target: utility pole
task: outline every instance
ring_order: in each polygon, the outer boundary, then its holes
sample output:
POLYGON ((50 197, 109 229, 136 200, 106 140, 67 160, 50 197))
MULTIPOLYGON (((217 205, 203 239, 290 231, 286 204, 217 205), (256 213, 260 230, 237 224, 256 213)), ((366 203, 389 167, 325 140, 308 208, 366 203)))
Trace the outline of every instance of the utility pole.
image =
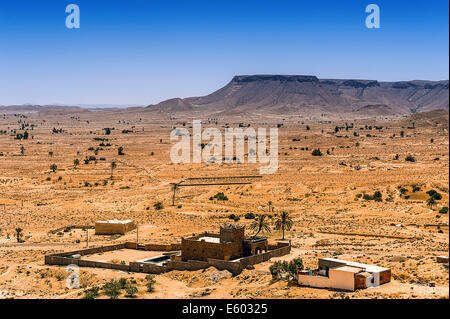
POLYGON ((89 229, 87 227, 86 232, 86 248, 90 247, 89 246, 89 234, 88 233, 89 229))

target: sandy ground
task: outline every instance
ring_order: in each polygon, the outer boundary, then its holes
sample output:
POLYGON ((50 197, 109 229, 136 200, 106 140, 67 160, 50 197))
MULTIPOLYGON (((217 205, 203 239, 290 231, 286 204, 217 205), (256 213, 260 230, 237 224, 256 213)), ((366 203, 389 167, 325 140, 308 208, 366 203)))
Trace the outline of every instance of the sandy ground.
MULTIPOLYGON (((192 124, 188 118, 121 111, 84 112, 52 114, 40 113, 6 114, 0 117, 0 141, 0 298, 81 298, 85 288, 103 285, 108 279, 124 277, 135 281, 141 298, 448 298, 449 284, 448 266, 436 262, 436 256, 449 254, 448 214, 439 213, 440 208, 448 206, 449 161, 448 136, 448 118, 425 116, 413 121, 407 120, 356 121, 346 130, 344 122, 312 122, 305 118, 250 117, 244 120, 254 127, 273 127, 283 122, 279 130, 279 168, 276 174, 264 177, 250 185, 180 188, 173 207, 170 183, 189 177, 216 176, 258 175, 261 164, 171 164, 169 155, 172 144, 169 138, 171 129, 186 122, 186 129, 192 124), (302 257, 306 268, 316 268, 318 257, 335 257, 392 268, 393 281, 381 287, 349 293, 301 287, 282 281, 273 281, 268 270, 273 260, 257 265, 254 270, 245 270, 240 276, 230 277, 213 269, 195 272, 172 272, 156 276, 155 292, 147 293, 145 289, 145 274, 131 274, 105 269, 82 269, 82 288, 73 291, 65 287, 66 268, 44 265, 44 254, 85 248, 86 232, 81 230, 51 232, 67 225, 93 225, 96 220, 115 219, 131 219, 139 223, 139 241, 143 243, 173 243, 190 234, 206 230, 216 232, 221 224, 233 223, 248 226, 252 221, 244 218, 245 213, 266 214, 272 229, 268 236, 270 241, 281 239, 282 233, 273 229, 277 214, 284 210, 290 212, 295 226, 284 235, 293 242, 293 252, 282 260, 302 257), (427 206, 428 190, 437 190, 443 197, 431 207, 427 206), (364 199, 363 193, 372 195, 376 190, 382 193, 382 202, 364 199), (24 132, 22 126, 31 133, 28 140, 16 140, 15 133, 24 132), (229 201, 209 200, 217 192, 224 192, 229 201), (24 243, 17 243, 15 228, 22 228, 24 243), (311 151, 319 147, 324 156, 312 156, 311 151), (153 205, 160 201, 165 208, 156 211, 153 205), (228 218, 231 213, 241 218, 236 222, 228 218), (413 155, 415 162, 404 161, 407 155, 413 155), (117 167, 111 172, 111 161, 117 162, 117 167), (63 129, 63 133, 53 133, 52 128, 63 129), (105 128, 114 128, 109 135, 105 135, 105 128), (118 147, 123 147, 124 155, 118 155, 118 147), (58 165, 54 173, 50 168, 51 164, 58 165), (85 164, 85 157, 96 157, 85 164), (334 134, 336 125, 343 128, 334 134), (79 159, 79 165, 74 165, 74 159, 79 159), (269 211, 270 200, 274 211, 269 211)), ((136 230, 124 236, 96 236, 90 230, 89 237, 90 246, 136 241, 136 230)), ((108 261, 128 261, 150 257, 153 253, 139 255, 125 253, 117 257, 114 253, 85 257, 108 261)), ((243 118, 218 118, 218 127, 223 129, 226 124, 236 128, 243 118)))

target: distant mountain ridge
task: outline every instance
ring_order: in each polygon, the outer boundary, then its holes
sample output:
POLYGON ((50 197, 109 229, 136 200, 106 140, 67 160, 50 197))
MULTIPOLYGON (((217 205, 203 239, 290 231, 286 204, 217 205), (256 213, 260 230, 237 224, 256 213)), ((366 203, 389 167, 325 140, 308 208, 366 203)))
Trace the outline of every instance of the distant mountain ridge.
POLYGON ((172 99, 145 108, 149 111, 172 112, 183 112, 195 110, 221 114, 245 112, 259 113, 288 114, 330 115, 337 114, 355 115, 359 117, 373 116, 405 115, 438 109, 449 110, 449 81, 426 81, 422 80, 391 82, 382 82, 375 80, 341 79, 320 79, 312 75, 241 75, 235 77, 224 87, 206 96, 181 99, 172 99))

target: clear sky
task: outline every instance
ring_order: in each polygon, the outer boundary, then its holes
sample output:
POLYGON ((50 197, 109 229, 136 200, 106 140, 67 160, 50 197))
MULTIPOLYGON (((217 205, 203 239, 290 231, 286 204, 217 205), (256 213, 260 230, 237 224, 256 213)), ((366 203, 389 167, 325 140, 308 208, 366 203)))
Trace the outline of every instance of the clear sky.
POLYGON ((234 75, 251 74, 308 74, 324 78, 357 78, 393 81, 418 79, 435 80, 448 79, 449 57, 449 5, 447 0, 394 0, 287 1, 243 0, 174 1, 130 0, 0 0, 0 105, 33 103, 38 104, 153 104, 169 98, 206 95, 228 83, 234 75), (365 6, 371 3, 379 5, 381 12, 381 29, 368 29, 365 25, 365 6), (66 6, 72 3, 79 5, 81 13, 81 29, 66 29, 66 6))

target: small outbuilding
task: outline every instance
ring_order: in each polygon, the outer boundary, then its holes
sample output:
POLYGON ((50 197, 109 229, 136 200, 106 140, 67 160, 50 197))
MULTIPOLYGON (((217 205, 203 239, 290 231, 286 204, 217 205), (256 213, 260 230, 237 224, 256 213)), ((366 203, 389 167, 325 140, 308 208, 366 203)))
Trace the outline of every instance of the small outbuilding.
POLYGON ((436 259, 438 263, 449 263, 449 256, 437 256, 437 259, 436 259))
POLYGON ((98 235, 110 235, 119 234, 123 235, 130 231, 135 229, 136 228, 136 224, 131 220, 110 220, 108 221, 99 221, 95 222, 95 234, 98 235))
POLYGON ((391 281, 391 270, 387 268, 348 261, 341 260, 330 258, 319 258, 319 266, 317 270, 301 271, 298 276, 298 281, 299 285, 321 288, 328 288, 352 291, 359 289, 363 289, 371 287, 375 287, 391 281))

